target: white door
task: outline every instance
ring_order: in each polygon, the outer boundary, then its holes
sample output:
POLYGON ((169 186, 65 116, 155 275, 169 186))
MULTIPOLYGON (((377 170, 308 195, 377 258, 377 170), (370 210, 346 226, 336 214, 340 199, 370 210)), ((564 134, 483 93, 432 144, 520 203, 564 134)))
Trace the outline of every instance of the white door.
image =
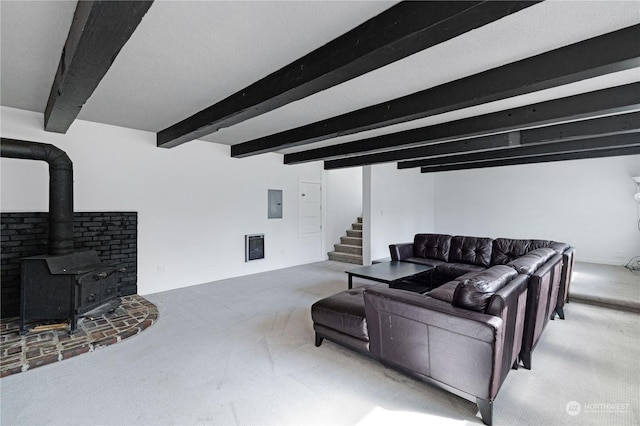
POLYGON ((300 236, 317 234, 322 232, 322 219, 321 202, 322 198, 321 191, 321 183, 310 181, 300 181, 298 195, 299 217, 299 232, 300 236))

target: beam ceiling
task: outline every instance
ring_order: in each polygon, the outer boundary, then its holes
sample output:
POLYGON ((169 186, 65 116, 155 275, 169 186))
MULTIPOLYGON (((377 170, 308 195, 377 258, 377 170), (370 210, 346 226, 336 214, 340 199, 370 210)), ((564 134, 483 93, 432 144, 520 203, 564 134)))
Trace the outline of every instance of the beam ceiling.
POLYGON ((495 150, 486 152, 475 152, 466 154, 442 157, 423 161, 420 165, 414 167, 422 167, 426 168, 457 164, 470 164, 478 162, 502 160, 516 158, 528 158, 547 155, 562 154, 590 151, 613 148, 621 148, 629 146, 640 146, 639 129, 635 129, 634 133, 611 135, 591 138, 577 139, 552 143, 539 144, 531 146, 521 146, 508 149, 495 150))
MULTIPOLYGON (((478 146, 475 139, 457 142, 435 145, 434 148, 441 148, 442 155, 436 154, 427 158, 405 161, 398 163, 399 169, 455 163, 498 159, 505 158, 560 153, 568 151, 578 151, 612 147, 607 139, 608 136, 613 136, 633 134, 635 139, 640 141, 640 111, 634 113, 603 117, 595 119, 526 130, 507 134, 517 142, 500 147, 484 149, 478 146)), ((495 135, 487 138, 495 138, 501 135, 495 135)))
POLYGON ((469 139, 478 136, 483 136, 540 126, 546 126, 563 122, 580 120, 610 114, 618 114, 640 109, 640 83, 630 84, 586 93, 502 111, 400 132, 299 153, 285 155, 285 162, 308 161, 325 157, 347 156, 348 157, 325 161, 325 169, 329 169, 358 166, 446 154, 448 150, 464 150, 476 143, 480 149, 496 148, 492 144, 501 143, 499 139, 493 138, 469 139), (361 152, 386 150, 386 151, 363 155, 353 155, 361 152), (459 142, 441 143, 461 139, 468 139, 459 142))
POLYGON ((232 157, 243 157, 293 147, 412 120, 537 91, 640 66, 640 28, 639 24, 547 52, 393 100, 268 136, 231 146, 232 157))
POLYGON ((603 138, 608 140, 614 144, 617 140, 617 147, 550 154, 546 154, 535 156, 526 156, 511 158, 470 162, 465 163, 447 164, 421 168, 421 173, 426 173, 485 168, 538 163, 610 157, 619 156, 635 155, 640 154, 640 143, 636 135, 635 139, 631 139, 634 135, 620 135, 616 136, 603 138))
POLYGON ((131 36, 152 4, 152 1, 78 1, 73 20, 64 46, 44 114, 44 126, 46 131, 65 133, 78 115, 82 107, 89 98, 111 66, 120 51, 131 36))
POLYGON ((265 113, 287 104, 344 82, 433 46, 533 5, 539 1, 470 1, 466 2, 402 2, 301 58, 217 103, 157 133, 157 146, 167 148, 173 147, 265 113))

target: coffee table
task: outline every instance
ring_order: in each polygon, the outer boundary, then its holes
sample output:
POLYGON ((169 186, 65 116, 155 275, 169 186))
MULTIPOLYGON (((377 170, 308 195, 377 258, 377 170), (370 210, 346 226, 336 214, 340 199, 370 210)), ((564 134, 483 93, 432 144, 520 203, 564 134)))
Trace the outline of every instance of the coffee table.
POLYGON ((389 284, 416 277, 418 275, 432 271, 435 267, 431 266, 398 261, 390 261, 357 268, 345 271, 348 275, 348 288, 352 290, 352 279, 354 276, 378 282, 389 284))

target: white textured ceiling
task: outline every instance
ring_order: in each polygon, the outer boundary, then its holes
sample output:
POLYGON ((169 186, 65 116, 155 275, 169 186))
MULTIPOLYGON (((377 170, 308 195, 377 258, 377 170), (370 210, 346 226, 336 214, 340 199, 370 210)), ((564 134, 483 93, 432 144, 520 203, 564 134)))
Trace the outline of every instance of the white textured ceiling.
MULTIPOLYGON (((219 101, 324 44, 392 6, 395 2, 369 1, 156 1, 80 113, 79 119, 157 132, 219 101)), ((418 91, 511 62, 635 24, 640 23, 640 1, 546 1, 355 79, 203 138, 214 143, 234 144, 313 122, 418 91)), ((75 1, 2 1, 0 5, 1 33, 0 103, 5 106, 43 112, 75 7, 75 1)), ((281 151, 291 152, 499 110, 640 80, 640 68, 394 126, 343 137, 331 141, 281 151)))

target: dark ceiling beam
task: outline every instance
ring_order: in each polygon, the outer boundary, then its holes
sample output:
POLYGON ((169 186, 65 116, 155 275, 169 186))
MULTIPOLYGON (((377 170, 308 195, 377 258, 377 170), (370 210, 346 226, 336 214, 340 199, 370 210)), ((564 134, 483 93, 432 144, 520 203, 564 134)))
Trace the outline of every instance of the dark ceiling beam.
POLYGON ((448 150, 455 152, 470 150, 473 144, 478 144, 478 149, 500 148, 500 145, 492 146, 491 143, 500 143, 500 138, 477 138, 476 142, 471 138, 541 126, 547 126, 561 122, 581 120, 588 118, 610 114, 618 114, 640 109, 640 82, 614 87, 511 109, 425 127, 327 147, 285 155, 284 162, 288 164, 317 159, 347 156, 343 158, 325 161, 325 169, 341 168, 396 161, 446 154, 448 150), (352 156, 358 152, 385 151, 370 154, 352 156), (463 140, 459 142, 440 143, 440 142, 463 140), (401 149, 408 146, 414 147, 401 149), (420 144, 424 146, 414 146, 420 144))
POLYGON ((44 127, 46 131, 66 133, 85 103, 92 94, 114 61, 119 52, 129 39, 154 1, 78 1, 71 26, 61 56, 44 114, 44 127))
POLYGON ((352 30, 275 72, 213 105, 157 133, 157 146, 170 148, 260 115, 297 100, 339 84, 504 17, 537 3, 539 1, 474 1, 460 2, 456 1, 432 2, 401 2, 352 30))
MULTIPOLYGON (((523 146, 495 151, 483 152, 477 152, 466 154, 442 157, 425 160, 421 164, 413 167, 437 167, 447 165, 463 164, 490 161, 502 160, 516 158, 534 158, 540 156, 548 155, 565 154, 575 152, 580 152, 640 145, 640 130, 636 130, 635 134, 630 133, 598 137, 586 139, 573 139, 575 140, 540 144, 532 146, 523 146)), ((397 167, 404 169, 409 167, 397 167)))
POLYGON ((474 152, 491 150, 520 145, 520 134, 517 130, 513 132, 504 133, 459 140, 448 142, 438 143, 402 150, 389 151, 366 155, 329 160, 324 162, 324 170, 330 170, 349 167, 362 166, 397 161, 401 159, 443 155, 462 152, 474 152))
POLYGON ((526 130, 519 132, 518 144, 509 145, 510 149, 500 150, 489 149, 481 151, 474 139, 463 141, 468 143, 467 149, 458 149, 459 142, 445 143, 433 146, 440 149, 427 157, 398 163, 398 169, 437 165, 445 163, 476 161, 522 155, 539 155, 557 152, 553 150, 570 150, 591 149, 592 144, 597 144, 592 148, 597 148, 602 143, 600 138, 635 133, 635 138, 640 140, 640 112, 632 113, 606 117, 526 130), (591 138, 598 139, 591 142, 591 138))
POLYGON ((232 157, 242 157, 284 149, 430 116, 562 85, 640 66, 640 24, 613 32, 544 53, 386 102, 310 124, 231 146, 232 157))
MULTIPOLYGON (((421 168, 421 173, 426 173, 473 169, 484 168, 540 163, 572 160, 634 155, 640 154, 640 143, 623 147, 599 149, 599 150, 573 152, 526 157, 468 163, 450 164, 445 165, 421 168)), ((629 136, 627 135, 614 136, 614 138, 629 136)))

